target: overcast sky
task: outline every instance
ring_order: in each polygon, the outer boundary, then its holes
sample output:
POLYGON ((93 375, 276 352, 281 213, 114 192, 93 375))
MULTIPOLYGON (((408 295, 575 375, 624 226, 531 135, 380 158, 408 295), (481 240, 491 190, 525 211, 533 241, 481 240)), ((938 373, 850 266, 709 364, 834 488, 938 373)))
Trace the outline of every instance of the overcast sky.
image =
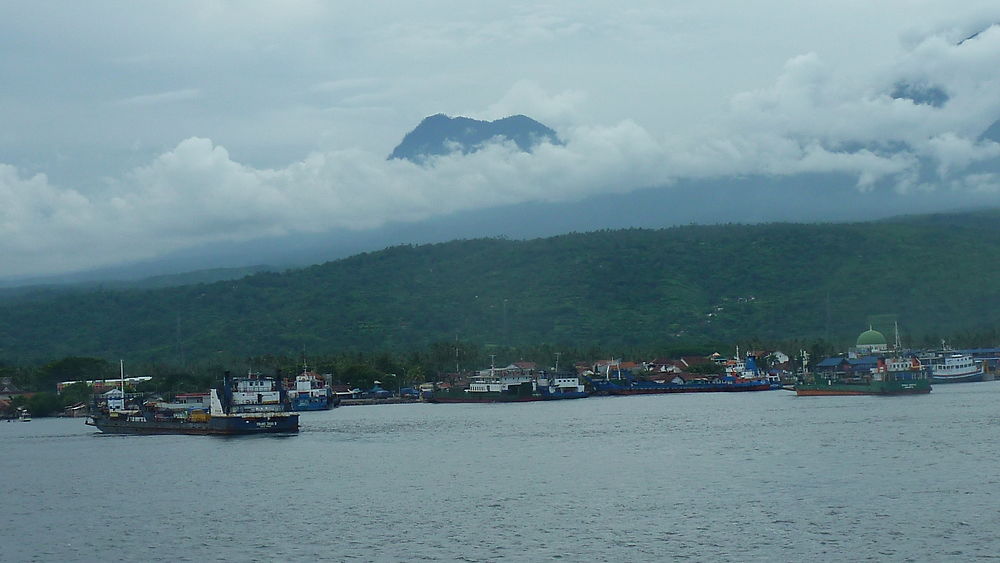
POLYGON ((1000 24, 997 0, 957 2, 909 0, 627 2, 331 2, 293 1, 47 2, 7 0, 0 8, 0 276, 59 273, 149 257, 203 243, 336 228, 368 229, 392 220, 422 220, 438 214, 527 201, 563 201, 698 178, 842 171, 856 179, 849 190, 895 190, 905 211, 906 194, 938 189, 1000 200, 1000 180, 976 165, 1000 157, 1000 145, 978 138, 1000 115, 1000 24), (524 155, 503 144, 473 154, 443 157, 426 166, 384 159, 407 131, 434 112, 488 119, 523 113, 557 130, 566 143, 524 155), (946 93, 945 104, 918 103, 889 96, 897 83, 946 93), (922 162, 934 171, 930 181, 919 173, 922 162))

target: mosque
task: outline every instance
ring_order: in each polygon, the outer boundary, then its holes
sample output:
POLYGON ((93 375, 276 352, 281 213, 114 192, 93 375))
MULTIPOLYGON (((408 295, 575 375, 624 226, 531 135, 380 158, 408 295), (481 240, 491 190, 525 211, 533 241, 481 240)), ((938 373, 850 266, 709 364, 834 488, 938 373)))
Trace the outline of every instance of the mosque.
POLYGON ((856 345, 854 349, 857 355, 876 355, 881 353, 885 353, 888 349, 887 341, 884 335, 870 327, 867 331, 862 332, 857 338, 856 345))

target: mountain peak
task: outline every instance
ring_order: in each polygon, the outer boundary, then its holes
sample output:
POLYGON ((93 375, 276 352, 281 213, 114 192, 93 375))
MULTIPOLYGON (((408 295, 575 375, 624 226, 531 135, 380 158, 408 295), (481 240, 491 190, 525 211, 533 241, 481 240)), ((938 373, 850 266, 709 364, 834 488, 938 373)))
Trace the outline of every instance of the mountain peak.
POLYGON ((440 113, 424 118, 416 128, 405 135, 401 142, 387 158, 392 159, 405 159, 421 164, 429 157, 437 155, 445 155, 457 150, 465 154, 477 151, 490 141, 498 138, 514 142, 521 151, 530 152, 539 144, 543 142, 562 144, 554 130, 524 115, 515 115, 492 121, 482 121, 460 116, 452 117, 440 113))

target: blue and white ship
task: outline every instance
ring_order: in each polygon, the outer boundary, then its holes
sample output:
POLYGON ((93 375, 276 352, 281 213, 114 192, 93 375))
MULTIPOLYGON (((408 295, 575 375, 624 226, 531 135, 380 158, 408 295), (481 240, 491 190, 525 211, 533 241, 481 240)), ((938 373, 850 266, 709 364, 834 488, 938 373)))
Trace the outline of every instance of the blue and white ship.
POLYGON ((983 380, 984 372, 983 362, 975 359, 970 354, 954 353, 948 353, 931 359, 930 364, 932 383, 978 382, 983 380))
POLYGON ((726 374, 740 381, 761 380, 767 380, 770 389, 782 389, 783 387, 779 376, 760 369, 757 364, 757 359, 752 355, 747 355, 744 360, 737 357, 725 363, 726 374))
POLYGON ((559 373, 550 373, 543 371, 538 374, 536 382, 537 391, 541 394, 543 400, 551 400, 585 398, 590 394, 586 389, 579 377, 573 374, 559 373))
POLYGON ((288 394, 292 409, 298 411, 329 410, 339 405, 340 399, 333 391, 329 383, 318 374, 308 371, 307 367, 303 365, 303 371, 296 377, 293 388, 289 389, 288 394))

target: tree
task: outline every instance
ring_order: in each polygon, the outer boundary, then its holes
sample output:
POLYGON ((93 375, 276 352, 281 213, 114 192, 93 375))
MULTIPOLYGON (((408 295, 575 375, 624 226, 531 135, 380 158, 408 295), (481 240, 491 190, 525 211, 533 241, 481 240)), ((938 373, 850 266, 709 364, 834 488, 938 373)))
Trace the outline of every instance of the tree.
POLYGON ((58 382, 67 381, 78 381, 104 379, 110 374, 110 364, 104 359, 89 357, 67 357, 50 363, 42 368, 40 376, 36 381, 36 388, 40 389, 53 390, 58 382))
POLYGON ((726 371, 724 367, 714 362, 706 362, 689 366, 687 370, 689 373, 696 374, 722 374, 726 371))
POLYGON ((61 396, 62 402, 65 406, 81 403, 88 403, 93 393, 92 388, 82 381, 79 381, 70 385, 64 387, 61 396))
POLYGON ((49 392, 40 392, 32 395, 26 399, 24 406, 35 416, 44 417, 58 412, 62 410, 63 404, 60 398, 57 394, 49 392))

